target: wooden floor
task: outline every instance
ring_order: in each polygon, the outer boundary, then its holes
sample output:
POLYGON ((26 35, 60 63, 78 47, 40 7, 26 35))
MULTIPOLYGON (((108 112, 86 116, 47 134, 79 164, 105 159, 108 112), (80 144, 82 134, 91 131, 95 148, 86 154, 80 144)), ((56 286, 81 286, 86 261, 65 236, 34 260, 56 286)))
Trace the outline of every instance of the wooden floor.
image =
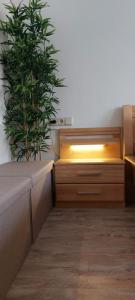
POLYGON ((127 209, 116 209, 112 210, 80 209, 54 209, 51 213, 38 238, 16 279, 6 299, 11 300, 135 300, 135 208, 127 209))

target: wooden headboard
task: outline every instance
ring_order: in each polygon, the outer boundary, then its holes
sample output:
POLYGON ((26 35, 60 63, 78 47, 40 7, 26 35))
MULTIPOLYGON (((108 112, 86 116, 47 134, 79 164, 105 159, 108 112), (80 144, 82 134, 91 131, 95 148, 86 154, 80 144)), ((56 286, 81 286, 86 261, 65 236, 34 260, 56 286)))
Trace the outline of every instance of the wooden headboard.
POLYGON ((124 156, 129 155, 133 155, 135 152, 135 106, 133 105, 124 105, 123 108, 123 146, 124 156))
POLYGON ((121 128, 117 127, 106 127, 104 128, 76 128, 64 129, 60 129, 60 158, 63 159, 78 159, 101 158, 105 159, 114 158, 122 158, 121 128), (101 144, 105 145, 104 146, 102 151, 80 151, 75 152, 73 151, 71 146, 74 145, 94 145, 101 144))

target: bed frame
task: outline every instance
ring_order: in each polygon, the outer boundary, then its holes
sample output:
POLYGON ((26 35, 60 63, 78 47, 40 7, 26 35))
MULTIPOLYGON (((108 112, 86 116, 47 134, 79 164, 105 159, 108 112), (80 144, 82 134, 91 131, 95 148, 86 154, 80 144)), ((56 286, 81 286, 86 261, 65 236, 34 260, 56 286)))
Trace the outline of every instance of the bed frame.
POLYGON ((128 205, 133 204, 135 204, 135 105, 124 105, 123 108, 123 154, 126 163, 125 172, 126 192, 126 202, 128 205))

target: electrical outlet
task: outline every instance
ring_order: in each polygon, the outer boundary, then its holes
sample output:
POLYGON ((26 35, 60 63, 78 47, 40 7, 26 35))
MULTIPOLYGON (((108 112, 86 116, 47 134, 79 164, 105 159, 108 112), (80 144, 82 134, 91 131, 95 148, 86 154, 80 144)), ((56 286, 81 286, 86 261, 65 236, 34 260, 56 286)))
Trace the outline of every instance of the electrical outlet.
POLYGON ((65 124, 65 118, 61 118, 57 119, 58 121, 58 125, 60 126, 64 126, 65 124))
POLYGON ((50 120, 50 125, 55 126, 72 126, 73 120, 73 118, 71 117, 66 117, 64 118, 58 118, 50 120))
POLYGON ((51 119, 49 122, 50 125, 57 125, 57 123, 56 119, 51 119))

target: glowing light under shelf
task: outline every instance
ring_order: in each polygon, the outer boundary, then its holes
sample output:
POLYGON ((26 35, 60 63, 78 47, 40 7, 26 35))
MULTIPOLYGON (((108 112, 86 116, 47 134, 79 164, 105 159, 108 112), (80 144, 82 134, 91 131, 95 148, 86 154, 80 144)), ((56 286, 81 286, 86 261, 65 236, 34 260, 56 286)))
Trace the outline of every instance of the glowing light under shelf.
POLYGON ((100 144, 92 145, 94 144, 90 145, 72 145, 70 146, 71 150, 75 152, 78 151, 100 151, 104 149, 104 144, 100 144))

